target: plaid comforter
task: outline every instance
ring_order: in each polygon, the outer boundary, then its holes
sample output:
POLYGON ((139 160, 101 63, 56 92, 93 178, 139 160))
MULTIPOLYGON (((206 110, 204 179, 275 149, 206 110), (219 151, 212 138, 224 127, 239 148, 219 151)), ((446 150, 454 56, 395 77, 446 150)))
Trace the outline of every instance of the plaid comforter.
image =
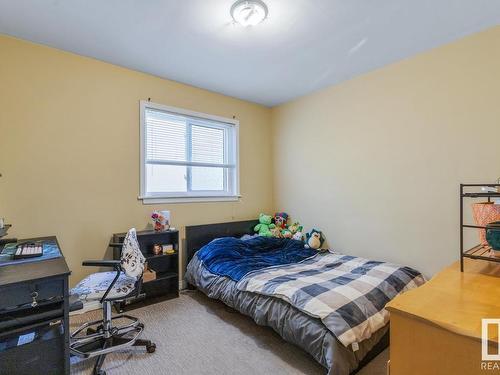
POLYGON ((357 257, 328 252, 322 254, 318 254, 299 263, 270 267, 249 273, 238 282, 237 286, 239 290, 271 296, 285 300, 296 308, 311 316, 321 319, 323 323, 338 339, 346 347, 351 345, 355 351, 358 343, 368 338, 389 321, 389 312, 383 307, 398 294, 421 285, 426 281, 417 270, 388 263, 369 260, 357 257))

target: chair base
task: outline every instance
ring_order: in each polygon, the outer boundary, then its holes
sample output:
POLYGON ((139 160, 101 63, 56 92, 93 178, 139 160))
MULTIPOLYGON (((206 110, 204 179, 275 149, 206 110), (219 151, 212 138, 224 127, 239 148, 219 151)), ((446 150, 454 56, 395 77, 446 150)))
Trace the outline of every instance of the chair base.
POLYGON ((119 350, 124 347, 128 347, 133 346, 138 347, 144 347, 148 353, 154 353, 156 349, 156 345, 149 340, 137 339, 131 342, 129 339, 113 336, 108 339, 102 339, 95 343, 93 349, 90 344, 87 344, 87 348, 95 352, 95 347, 99 348, 100 350, 104 349, 107 351, 102 354, 97 355, 97 354, 86 357, 86 358, 97 357, 96 362, 94 366, 93 373, 95 375, 105 375, 106 373, 102 368, 106 355, 112 352, 119 350))
POLYGON ((107 354, 125 349, 132 346, 144 346, 149 354, 156 351, 156 345, 149 340, 138 339, 143 332, 144 326, 137 318, 124 314, 111 317, 111 306, 110 302, 105 301, 103 305, 104 319, 85 323, 70 335, 70 350, 72 354, 82 358, 88 358, 97 357, 93 373, 95 375, 105 375, 105 371, 101 369, 104 361, 107 354), (123 319, 128 320, 128 324, 124 324, 119 326, 113 326, 112 322, 118 319, 123 319))

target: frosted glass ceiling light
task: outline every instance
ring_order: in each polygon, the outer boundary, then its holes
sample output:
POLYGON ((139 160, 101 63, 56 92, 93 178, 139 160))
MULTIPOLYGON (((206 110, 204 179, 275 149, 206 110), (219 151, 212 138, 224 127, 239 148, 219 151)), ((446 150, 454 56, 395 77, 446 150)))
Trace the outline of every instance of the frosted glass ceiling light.
POLYGON ((231 8, 231 15, 236 22, 243 26, 254 26, 264 21, 268 14, 268 9, 266 5, 263 1, 259 0, 237 0, 231 8))

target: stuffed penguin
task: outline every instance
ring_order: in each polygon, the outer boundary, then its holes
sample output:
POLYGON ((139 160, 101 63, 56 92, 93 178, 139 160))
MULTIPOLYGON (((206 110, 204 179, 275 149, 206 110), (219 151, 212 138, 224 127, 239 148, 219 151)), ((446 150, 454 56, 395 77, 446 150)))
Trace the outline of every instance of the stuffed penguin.
POLYGON ((306 236, 306 243, 305 247, 315 249, 320 249, 324 241, 324 237, 321 231, 315 230, 317 229, 312 229, 311 232, 307 233, 306 236))

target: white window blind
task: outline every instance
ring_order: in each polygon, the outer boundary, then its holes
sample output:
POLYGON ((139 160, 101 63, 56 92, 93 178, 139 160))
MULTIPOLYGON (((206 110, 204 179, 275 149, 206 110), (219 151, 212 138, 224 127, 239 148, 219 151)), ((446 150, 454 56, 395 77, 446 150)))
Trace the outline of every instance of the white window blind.
POLYGON ((159 105, 148 102, 141 102, 142 150, 141 197, 145 199, 170 198, 207 198, 238 197, 237 144, 237 121, 212 116, 159 105))

